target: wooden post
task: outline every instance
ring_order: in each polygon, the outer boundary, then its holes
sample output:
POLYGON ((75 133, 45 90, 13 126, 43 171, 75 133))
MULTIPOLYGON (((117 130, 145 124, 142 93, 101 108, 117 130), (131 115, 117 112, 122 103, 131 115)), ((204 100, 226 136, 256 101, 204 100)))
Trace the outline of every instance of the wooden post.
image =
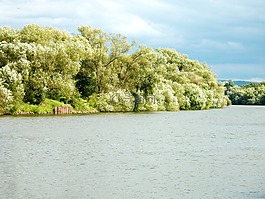
POLYGON ((71 114, 72 112, 70 107, 62 107, 64 106, 58 107, 58 106, 54 108, 54 114, 71 114))

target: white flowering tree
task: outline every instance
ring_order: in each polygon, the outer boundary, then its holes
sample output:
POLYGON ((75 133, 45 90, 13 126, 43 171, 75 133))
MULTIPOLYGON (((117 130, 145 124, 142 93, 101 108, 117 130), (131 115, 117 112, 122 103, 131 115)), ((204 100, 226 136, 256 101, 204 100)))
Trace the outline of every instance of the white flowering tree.
POLYGON ((85 38, 91 47, 91 54, 82 61, 81 68, 77 76, 77 86, 79 90, 84 97, 89 97, 92 93, 96 93, 100 94, 102 93, 106 93, 113 90, 113 88, 116 88, 119 83, 118 80, 117 71, 121 64, 120 59, 124 54, 128 53, 131 48, 133 44, 128 44, 126 37, 119 34, 108 34, 99 29, 88 27, 90 26, 83 26, 78 28, 83 38, 85 38))
MULTIPOLYGON (((87 101, 94 107, 101 111, 150 111, 163 110, 174 111, 184 109, 200 109, 217 108, 226 105, 228 100, 224 95, 224 86, 218 83, 215 76, 206 64, 193 60, 188 59, 187 55, 179 53, 173 49, 165 48, 154 49, 143 46, 136 46, 134 41, 130 44, 124 35, 116 34, 108 34, 99 29, 86 26, 78 27, 79 35, 72 35, 67 32, 48 27, 33 24, 26 26, 21 30, 4 27, 0 28, 0 68, 1 90, 1 113, 15 109, 19 103, 25 102, 38 105, 46 99, 61 101, 78 107, 87 107, 87 101)), ((243 97, 247 98, 250 103, 263 102, 264 98, 262 93, 254 96, 258 91, 251 89, 247 89, 243 97)))
MULTIPOLYGON (((25 94, 24 101, 29 103, 38 104, 46 98, 56 99, 57 100, 64 99, 68 100, 79 95, 77 91, 76 91, 74 78, 80 69, 80 63, 90 51, 89 45, 83 37, 70 35, 66 32, 49 27, 45 28, 37 25, 27 25, 20 32, 9 28, 4 28, 0 29, 0 37, 1 41, 0 46, 0 66, 5 68, 9 67, 12 72, 16 71, 22 78, 21 86, 24 87, 25 94)), ((8 82, 10 75, 3 77, 5 82, 8 82)), ((18 100, 15 92, 11 89, 14 94, 14 98, 18 100)))
POLYGON ((12 96, 14 99, 14 103, 13 103, 15 107, 22 102, 25 94, 24 91, 24 86, 22 82, 22 76, 15 70, 10 68, 8 64, 6 66, 1 68, 0 71, 0 79, 2 79, 2 85, 10 91, 12 92, 12 96))
POLYGON ((13 99, 12 92, 6 88, 5 87, 3 84, 3 82, 0 78, 0 115, 9 113, 10 110, 13 106, 13 99))
POLYGON ((134 99, 131 93, 127 90, 121 89, 116 90, 118 91, 113 92, 103 93, 99 94, 99 96, 97 100, 96 105, 100 111, 105 112, 124 112, 133 111, 134 105, 134 99))

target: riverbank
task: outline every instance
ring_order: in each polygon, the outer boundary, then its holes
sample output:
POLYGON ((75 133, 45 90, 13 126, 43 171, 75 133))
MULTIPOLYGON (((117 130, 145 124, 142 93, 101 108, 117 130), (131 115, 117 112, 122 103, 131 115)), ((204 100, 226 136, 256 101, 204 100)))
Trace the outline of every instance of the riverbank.
POLYGON ((55 114, 53 110, 53 112, 43 112, 39 113, 31 112, 26 112, 20 111, 22 112, 16 112, 13 114, 10 115, 58 115, 65 114, 63 115, 69 114, 67 115, 76 114, 91 114, 98 113, 100 112, 95 109, 92 110, 72 110, 71 112, 67 113, 63 113, 55 114))
POLYGON ((43 102, 38 105, 35 105, 27 103, 21 103, 17 105, 14 108, 10 113, 4 115, 41 115, 62 114, 88 114, 97 113, 100 112, 96 109, 88 105, 85 101, 80 101, 83 102, 78 104, 76 103, 74 108, 71 104, 66 104, 63 102, 58 101, 49 99, 45 99, 43 102))
MULTIPOLYGON (((128 113, 132 112, 156 112, 167 111, 171 112, 180 111, 185 111, 190 109, 188 109, 184 110, 179 108, 175 110, 157 109, 159 110, 153 109, 149 109, 145 107, 147 103, 138 103, 137 106, 137 111, 135 111, 134 105, 135 107, 135 105, 132 100, 133 105, 129 105, 132 107, 125 109, 121 108, 110 108, 106 110, 96 106, 94 107, 87 102, 87 101, 80 99, 79 103, 75 103, 75 107, 70 104, 66 104, 63 102, 58 101, 49 99, 46 99, 38 105, 35 105, 27 103, 21 103, 14 107, 13 111, 3 115, 51 115, 56 114, 54 115, 60 114, 58 115, 64 114, 62 115, 81 114, 91 114, 108 112, 109 113, 115 113, 124 112, 122 113, 128 112, 128 113)), ((227 104, 220 107, 202 109, 202 110, 206 110, 218 108, 222 108, 226 106, 230 106, 227 104)), ((115 105, 119 107, 116 102, 113 106, 115 105)))

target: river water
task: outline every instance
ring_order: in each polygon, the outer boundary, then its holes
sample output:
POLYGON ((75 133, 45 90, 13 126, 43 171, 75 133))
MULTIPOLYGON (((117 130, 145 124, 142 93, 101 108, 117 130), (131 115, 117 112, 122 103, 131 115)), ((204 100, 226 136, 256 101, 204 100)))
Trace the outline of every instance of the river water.
POLYGON ((125 199, 135 198, 144 199, 181 199, 185 198, 236 199, 265 198, 265 106, 231 106, 222 109, 199 111, 164 112, 135 114, 129 113, 103 114, 68 116, 36 116, 32 117, 18 116, 8 116, 0 117, 0 198, 7 199, 125 199))

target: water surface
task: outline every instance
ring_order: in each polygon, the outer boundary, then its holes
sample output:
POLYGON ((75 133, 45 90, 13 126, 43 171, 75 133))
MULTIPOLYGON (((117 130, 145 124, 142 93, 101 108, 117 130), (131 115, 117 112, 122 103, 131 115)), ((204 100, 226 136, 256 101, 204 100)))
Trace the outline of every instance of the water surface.
POLYGON ((153 198, 157 199, 196 198, 229 198, 234 199, 265 198, 265 106, 232 106, 228 108, 202 111, 162 112, 148 114, 144 113, 138 114, 126 113, 71 116, 12 117, 10 116, 0 117, 0 198, 29 199, 71 199, 75 198, 114 199, 134 198, 145 199, 153 198))

